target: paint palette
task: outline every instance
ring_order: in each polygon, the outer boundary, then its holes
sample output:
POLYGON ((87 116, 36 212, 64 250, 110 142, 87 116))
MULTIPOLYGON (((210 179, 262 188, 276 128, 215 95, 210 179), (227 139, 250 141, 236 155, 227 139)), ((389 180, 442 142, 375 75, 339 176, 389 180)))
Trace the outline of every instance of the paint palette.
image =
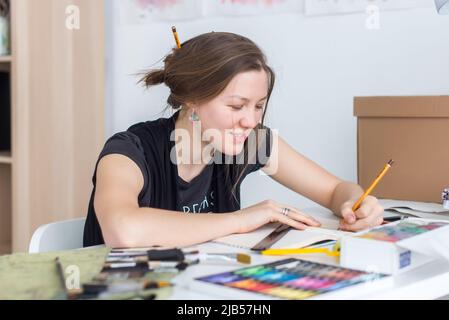
POLYGON ((333 293, 350 292, 344 289, 357 287, 361 290, 361 285, 369 285, 373 290, 380 283, 387 284, 380 280, 390 278, 385 275, 365 272, 291 258, 282 260, 267 264, 240 269, 234 271, 197 278, 197 288, 208 289, 208 293, 214 293, 212 289, 221 289, 215 290, 215 294, 236 299, 253 299, 258 297, 262 299, 270 298, 281 299, 297 299, 301 300, 320 297, 325 299, 330 298, 342 298, 349 297, 356 293, 353 289, 350 295, 332 295, 333 293))
POLYGON ((372 230, 357 237, 359 238, 391 242, 395 243, 433 230, 443 227, 448 226, 449 224, 444 222, 414 222, 408 219, 395 225, 376 228, 372 230))

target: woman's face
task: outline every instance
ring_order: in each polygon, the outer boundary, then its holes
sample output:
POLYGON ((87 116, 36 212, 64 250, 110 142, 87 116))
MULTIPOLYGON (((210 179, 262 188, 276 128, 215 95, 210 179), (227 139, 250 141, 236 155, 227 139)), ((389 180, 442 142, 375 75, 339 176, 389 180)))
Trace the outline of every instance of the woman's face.
POLYGON ((253 129, 261 122, 267 100, 268 86, 268 74, 263 70, 259 71, 250 71, 241 73, 235 76, 223 92, 212 100, 196 107, 195 110, 200 119, 203 133, 213 133, 214 138, 211 141, 213 148, 226 155, 237 155, 242 151, 246 140, 253 129))

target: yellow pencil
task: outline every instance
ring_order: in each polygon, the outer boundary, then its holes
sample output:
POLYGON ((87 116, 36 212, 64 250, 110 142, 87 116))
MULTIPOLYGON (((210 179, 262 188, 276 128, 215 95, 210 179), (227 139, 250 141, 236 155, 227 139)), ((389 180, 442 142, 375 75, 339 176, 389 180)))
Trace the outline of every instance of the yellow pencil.
POLYGON ((325 254, 332 257, 340 257, 340 241, 336 241, 332 248, 320 247, 293 248, 268 249, 261 252, 262 255, 272 255, 276 256, 283 255, 287 255, 310 254, 325 254))
POLYGON ((275 256, 280 255, 287 255, 308 254, 325 254, 329 256, 333 256, 337 257, 341 254, 336 250, 332 250, 325 248, 305 248, 301 249, 271 249, 265 250, 260 253, 263 255, 271 255, 275 256))
POLYGON ((182 48, 181 47, 181 45, 178 35, 177 30, 175 26, 173 26, 172 29, 173 33, 176 43, 178 49, 182 48))
POLYGON ((389 169, 390 169, 394 162, 395 161, 391 159, 385 166, 383 169, 369 187, 360 198, 354 205, 352 209, 353 211, 354 212, 359 209, 360 206, 363 201, 371 192, 383 177, 389 169))

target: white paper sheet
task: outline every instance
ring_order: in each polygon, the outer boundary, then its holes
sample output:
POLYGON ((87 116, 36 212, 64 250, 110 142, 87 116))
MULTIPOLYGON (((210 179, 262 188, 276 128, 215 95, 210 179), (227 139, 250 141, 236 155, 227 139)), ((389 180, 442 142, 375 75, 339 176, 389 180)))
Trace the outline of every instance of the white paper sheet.
MULTIPOLYGON (((334 215, 328 210, 317 208, 308 209, 300 210, 304 213, 312 216, 322 224, 320 228, 310 227, 305 231, 295 230, 291 230, 273 245, 272 248, 300 248, 309 246, 320 241, 329 240, 337 240, 343 236, 349 234, 348 232, 340 231, 337 230, 339 226, 339 218, 334 215)), ((241 248, 250 249, 275 230, 278 224, 269 224, 258 229, 250 233, 242 234, 234 234, 214 240, 214 242, 241 248)))
POLYGON ((430 213, 440 213, 445 212, 449 213, 449 211, 442 206, 443 205, 438 203, 422 202, 404 201, 400 200, 380 199, 379 201, 385 209, 394 208, 403 208, 416 211, 430 213))
POLYGON ((386 199, 380 199, 379 201, 382 206, 388 211, 400 213, 409 216, 418 217, 428 219, 438 219, 449 220, 449 211, 442 206, 442 204, 434 203, 420 202, 406 201, 386 199))

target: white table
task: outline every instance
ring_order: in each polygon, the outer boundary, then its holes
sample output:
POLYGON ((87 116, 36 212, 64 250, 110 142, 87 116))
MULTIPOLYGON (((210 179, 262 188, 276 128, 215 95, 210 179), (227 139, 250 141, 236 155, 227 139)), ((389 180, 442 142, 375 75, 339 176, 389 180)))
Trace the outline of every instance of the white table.
MULTIPOLYGON (((356 295, 351 299, 435 299, 449 295, 449 262, 445 260, 436 260, 432 262, 398 275, 394 277, 394 284, 390 289, 378 291, 374 293, 367 292, 362 296, 356 295)), ((204 262, 198 265, 192 266, 187 269, 174 278, 175 285, 171 300, 200 300, 221 299, 219 285, 213 292, 203 293, 190 288, 195 278, 228 271, 245 267, 245 265, 236 263, 220 262, 204 262)), ((208 253, 217 253, 238 252, 247 253, 252 255, 252 265, 261 264, 277 260, 288 258, 287 256, 277 257, 273 257, 263 256, 244 249, 239 249, 216 243, 206 243, 196 247, 202 252, 208 253)), ((337 259, 323 255, 302 255, 295 257, 307 260, 337 265, 337 259)), ((309 210, 310 213, 315 210, 309 210)))

